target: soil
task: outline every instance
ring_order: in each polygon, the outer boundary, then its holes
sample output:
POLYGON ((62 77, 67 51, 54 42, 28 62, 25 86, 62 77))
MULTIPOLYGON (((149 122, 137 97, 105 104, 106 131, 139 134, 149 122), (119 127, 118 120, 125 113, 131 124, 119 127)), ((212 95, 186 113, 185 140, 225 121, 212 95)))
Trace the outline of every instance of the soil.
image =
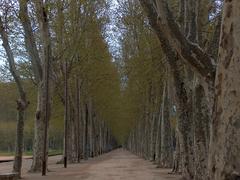
MULTIPOLYGON (((158 169, 153 163, 140 158, 134 155, 129 152, 122 149, 118 149, 111 152, 95 158, 83 161, 79 164, 69 164, 68 168, 64 169, 62 164, 57 164, 55 163, 61 159, 61 156, 50 157, 48 167, 49 171, 46 176, 42 176, 38 173, 29 173, 27 172, 30 167, 32 160, 28 159, 23 159, 23 179, 28 180, 38 180, 42 179, 47 180, 73 180, 77 179, 82 180, 179 180, 181 176, 168 174, 170 171, 170 169, 158 169)), ((12 162, 8 162, 6 163, 0 163, 0 173, 6 173, 11 172, 12 166, 12 162)))

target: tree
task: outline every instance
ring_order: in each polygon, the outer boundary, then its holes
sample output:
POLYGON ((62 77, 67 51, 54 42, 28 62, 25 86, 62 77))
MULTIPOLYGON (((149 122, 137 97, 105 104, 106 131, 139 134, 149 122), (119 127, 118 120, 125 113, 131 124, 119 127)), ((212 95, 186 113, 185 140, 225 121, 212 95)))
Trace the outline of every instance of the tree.
POLYGON ((41 61, 34 35, 32 29, 31 22, 29 18, 28 12, 27 1, 25 0, 20 0, 19 3, 20 6, 19 15, 24 31, 24 36, 26 49, 29 55, 34 75, 34 78, 36 82, 38 87, 37 108, 35 117, 34 146, 33 162, 32 163, 31 171, 35 172, 37 171, 41 171, 42 160, 43 154, 43 150, 44 128, 44 121, 41 115, 43 112, 41 108, 42 108, 43 104, 42 100, 43 92, 42 84, 43 76, 43 68, 41 64, 41 61))
POLYGON ((9 66, 9 69, 13 77, 15 82, 16 82, 19 95, 19 99, 16 101, 17 103, 18 118, 17 119, 17 130, 16 137, 15 152, 15 156, 13 168, 13 171, 18 173, 18 176, 21 177, 22 160, 23 148, 23 135, 24 127, 25 111, 29 103, 27 100, 26 94, 23 85, 21 78, 16 68, 16 65, 13 53, 11 49, 7 33, 4 27, 3 20, 2 22, 2 18, 0 15, 0 34, 3 42, 3 46, 6 52, 9 66))
MULTIPOLYGON (((82 151, 86 148, 86 157, 93 156, 110 151, 116 144, 112 134, 118 130, 116 119, 119 107, 118 101, 120 98, 120 82, 116 67, 109 52, 105 37, 104 29, 108 20, 108 15, 105 11, 109 4, 104 0, 96 2, 84 1, 35 1, 19 0, 17 4, 15 1, 12 10, 15 12, 19 11, 19 19, 13 19, 9 24, 18 22, 20 19, 21 26, 15 27, 12 30, 23 32, 24 42, 24 46, 20 49, 25 53, 18 55, 27 59, 23 62, 19 63, 19 71, 26 82, 32 85, 35 84, 37 89, 31 88, 31 99, 35 98, 35 89, 37 92, 37 109, 35 117, 33 156, 33 160, 30 172, 40 172, 42 169, 42 174, 46 175, 48 143, 51 147, 55 146, 55 139, 58 139, 57 147, 63 144, 58 142, 62 135, 59 131, 59 137, 56 136, 51 128, 48 142, 48 133, 50 113, 50 105, 53 100, 53 109, 54 121, 58 121, 58 126, 62 126, 61 119, 63 112, 63 108, 61 105, 65 106, 68 120, 66 127, 67 131, 65 139, 66 139, 65 150, 68 162, 72 163, 79 162, 82 157, 82 151), (66 75, 68 93, 64 96, 64 75, 66 75), (115 126, 113 132, 109 128, 110 125, 115 126), (68 66, 64 69, 65 61, 68 66), (86 139, 86 143, 83 143, 82 139, 86 139), (60 98, 62 104, 58 103, 60 98), (84 129, 84 122, 87 127, 84 129), (50 94, 51 90, 55 94, 50 94)), ((26 147, 31 149, 30 136, 26 147)), ((35 107, 35 100, 30 110, 35 107)), ((13 37, 14 40, 18 42, 17 38, 13 37)), ((50 125, 56 124, 50 122, 50 125)), ((21 44, 23 39, 20 39, 21 44)))
POLYGON ((240 120, 239 101, 240 86, 239 75, 239 46, 240 40, 238 35, 240 20, 239 22, 240 13, 239 15, 240 2, 236 0, 230 1, 225 0, 224 4, 223 19, 221 30, 221 34, 219 50, 219 58, 218 62, 215 86, 215 101, 214 114, 212 122, 212 127, 210 149, 210 162, 209 169, 210 175, 209 179, 217 180, 223 180, 230 179, 232 180, 240 178, 239 150, 240 142, 239 136, 240 136, 239 124, 240 120))
POLYGON ((20 19, 24 30, 25 44, 27 50, 31 61, 35 79, 38 85, 38 104, 37 108, 35 124, 35 128, 34 153, 32 166, 31 169, 32 172, 39 171, 43 168, 41 166, 46 163, 47 139, 48 124, 50 113, 50 99, 49 82, 50 64, 52 57, 49 28, 48 21, 48 13, 46 8, 46 4, 41 1, 34 2, 36 7, 36 17, 37 17, 40 29, 40 36, 43 46, 43 57, 41 61, 32 28, 28 13, 27 0, 19 0, 20 8, 19 15, 20 13, 20 19))
POLYGON ((213 94, 213 85, 215 73, 214 60, 196 43, 202 43, 198 41, 198 34, 202 37, 202 33, 198 33, 198 23, 202 17, 195 16, 199 11, 199 7, 202 8, 202 4, 198 5, 197 1, 181 1, 179 4, 180 8, 179 19, 179 26, 176 22, 168 2, 163 0, 151 1, 140 0, 141 5, 146 12, 151 26, 156 33, 161 43, 163 50, 167 57, 171 70, 173 74, 177 97, 178 111, 179 115, 178 126, 180 139, 180 146, 182 153, 181 155, 183 159, 183 175, 186 179, 199 178, 203 178, 200 174, 206 175, 206 161, 202 161, 201 159, 206 157, 206 151, 196 152, 195 146, 199 145, 199 142, 203 147, 203 149, 207 149, 208 137, 208 126, 203 125, 199 126, 193 121, 199 122, 202 117, 206 117, 203 123, 210 123, 209 119, 213 102, 212 96, 213 94), (209 107, 201 106, 196 106, 192 109, 192 104, 198 97, 193 97, 200 94, 195 93, 198 87, 192 86, 190 82, 197 81, 202 88, 208 86, 204 90, 205 95, 201 96, 201 102, 208 102, 209 107), (200 142, 198 138, 200 136, 198 127, 206 127, 203 132, 205 134, 200 142), (200 166, 203 173, 196 172, 195 165, 200 166), (202 158, 195 158, 195 155, 200 155, 202 158), (195 133, 196 138, 192 138, 193 133, 195 133), (198 162, 193 164, 194 158, 198 162), (192 79, 193 74, 197 79, 192 79), (201 112, 196 115, 195 112, 201 112), (204 100, 205 97, 208 100, 204 100))

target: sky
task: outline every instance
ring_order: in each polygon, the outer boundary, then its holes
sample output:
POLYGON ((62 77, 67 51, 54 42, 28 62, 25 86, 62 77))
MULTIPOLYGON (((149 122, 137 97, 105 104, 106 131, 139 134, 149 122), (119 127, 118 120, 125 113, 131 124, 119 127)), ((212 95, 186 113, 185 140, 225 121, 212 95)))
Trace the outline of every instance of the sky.
MULTIPOLYGON (((110 53, 114 56, 112 57, 118 56, 119 51, 120 47, 119 43, 119 39, 121 35, 117 32, 115 24, 116 24, 115 21, 116 17, 115 19, 116 10, 118 6, 117 0, 106 0, 111 4, 110 13, 112 14, 110 17, 110 22, 107 26, 106 30, 108 31, 104 32, 107 34, 106 40, 109 46, 110 53)), ((0 66, 4 65, 5 59, 5 52, 2 46, 2 42, 0 37, 0 66)), ((1 11, 0 14, 1 16, 1 11)))
POLYGON ((109 36, 106 39, 107 43, 108 41, 110 53, 112 54, 113 58, 113 59, 118 56, 120 56, 120 52, 121 46, 119 41, 121 36, 121 34, 118 30, 117 25, 116 27, 117 15, 120 12, 117 12, 118 4, 117 0, 108 0, 111 4, 110 12, 111 14, 110 19, 110 23, 108 25, 109 29, 108 27, 106 34, 109 36))

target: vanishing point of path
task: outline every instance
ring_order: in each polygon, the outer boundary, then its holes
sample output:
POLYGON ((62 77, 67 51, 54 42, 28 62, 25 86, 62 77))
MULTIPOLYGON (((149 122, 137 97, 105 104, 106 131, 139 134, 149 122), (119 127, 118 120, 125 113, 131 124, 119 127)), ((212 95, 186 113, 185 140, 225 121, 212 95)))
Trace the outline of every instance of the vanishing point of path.
MULTIPOLYGON (((30 180, 67 180, 107 180, 179 180, 181 176, 170 175, 167 173, 171 170, 167 169, 157 169, 155 164, 154 166, 150 161, 146 161, 134 155, 129 152, 122 149, 119 149, 103 155, 89 160, 87 161, 83 161, 79 164, 70 164, 66 170, 60 165, 55 163, 61 158, 58 156, 49 158, 49 168, 50 172, 48 172, 47 176, 43 177, 39 174, 31 174, 25 172, 29 169, 32 160, 24 160, 24 165, 23 179, 30 180)), ((0 163, 0 173, 10 171, 12 163, 8 162, 9 163, 0 163)))

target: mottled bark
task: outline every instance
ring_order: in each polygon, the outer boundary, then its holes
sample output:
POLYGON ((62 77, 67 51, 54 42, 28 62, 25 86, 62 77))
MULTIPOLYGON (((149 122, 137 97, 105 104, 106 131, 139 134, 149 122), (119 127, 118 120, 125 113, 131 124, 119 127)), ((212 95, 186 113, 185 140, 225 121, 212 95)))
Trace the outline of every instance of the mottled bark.
POLYGON ((40 1, 35 1, 37 16, 39 22, 40 32, 40 36, 42 40, 43 46, 43 76, 43 90, 44 92, 42 98, 42 112, 44 128, 44 136, 42 147, 43 145, 43 149, 42 170, 42 175, 46 175, 47 166, 48 154, 48 130, 50 115, 50 98, 51 100, 50 91, 50 70, 50 66, 52 59, 51 39, 49 27, 48 16, 48 11, 46 7, 46 2, 40 1))
POLYGON ((214 180, 236 180, 240 179, 240 130, 240 80, 239 57, 240 41, 239 34, 240 26, 239 28, 240 20, 240 0, 225 0, 221 33, 219 51, 219 56, 215 86, 215 102, 213 122, 212 123, 209 162, 209 172, 210 174, 209 179, 214 180))
MULTIPOLYGON (((206 33, 208 26, 207 27, 209 20, 209 9, 206 7, 209 7, 209 0, 198 0, 198 12, 196 12, 198 15, 198 17, 196 21, 198 26, 197 30, 198 32, 198 42, 200 46, 200 47, 205 48, 206 42, 208 37, 207 36, 208 34, 206 33)), ((212 56, 213 59, 216 59, 217 57, 212 56)), ((212 55, 209 52, 207 53, 210 55, 212 55)), ((216 49, 218 49, 217 47, 216 49)))
POLYGON ((217 64, 218 53, 219 47, 218 49, 220 38, 221 24, 222 20, 222 16, 221 13, 217 19, 216 24, 213 35, 212 36, 210 40, 209 44, 207 48, 207 53, 213 57, 213 58, 217 60, 213 63, 217 64))
POLYGON ((195 159, 194 168, 195 168, 194 173, 194 180, 203 180, 207 178, 207 167, 208 153, 209 133, 209 129, 210 117, 205 91, 204 93, 204 88, 199 84, 195 87, 194 104, 194 154, 195 159))
MULTIPOLYGON (((191 65, 197 70, 208 84, 210 87, 214 79, 215 70, 214 69, 214 62, 209 58, 205 58, 209 56, 204 51, 198 48, 193 51, 190 49, 195 47, 190 45, 189 40, 186 44, 186 39, 180 31, 174 22, 171 13, 168 8, 166 1, 158 0, 158 5, 156 5, 158 13, 151 2, 140 0, 141 3, 146 12, 151 26, 155 31, 161 43, 163 50, 167 57, 174 79, 174 85, 176 89, 176 97, 178 113, 178 124, 180 149, 182 160, 181 164, 182 164, 183 177, 187 179, 193 179, 194 175, 193 152, 193 139, 192 135, 193 131, 192 126, 192 111, 191 107, 189 107, 192 98, 189 90, 188 84, 186 87, 184 74, 181 70, 182 68, 181 66, 182 64, 180 59, 182 58, 191 65), (186 54, 190 53, 194 54, 198 52, 200 56, 195 56, 196 59, 191 62, 191 57, 186 54), (198 62, 201 67, 209 67, 209 69, 205 68, 205 70, 201 72, 201 68, 198 68, 198 62), (175 51, 177 51, 178 55, 175 54, 175 51), (202 64, 204 60, 206 64, 202 64), (175 42, 180 41, 177 43, 175 42), (184 50, 189 49, 186 51, 184 50), (180 57, 179 59, 178 54, 180 57), (210 75, 209 77, 206 76, 210 75)), ((210 103, 209 107, 211 107, 211 97, 208 97, 210 103)))
POLYGON ((194 43, 198 42, 198 10, 198 6, 199 0, 186 0, 185 3, 185 22, 184 20, 185 26, 185 31, 184 33, 189 41, 194 43))
POLYGON ((190 153, 189 144, 190 146, 192 136, 191 135, 191 130, 189 127, 190 121, 191 123, 191 118, 189 113, 188 98, 184 81, 183 73, 180 70, 182 69, 181 64, 179 61, 179 58, 173 50, 168 41, 162 32, 157 23, 157 15, 153 13, 151 13, 155 11, 148 12, 150 11, 146 11, 150 21, 150 25, 152 26, 156 33, 161 43, 161 46, 163 50, 167 57, 168 62, 170 66, 170 71, 172 72, 174 81, 174 85, 176 89, 176 98, 178 114, 179 139, 180 144, 181 154, 183 160, 182 165, 183 163, 183 175, 186 179, 190 179, 194 176, 190 170, 189 158, 188 154, 190 153))
POLYGON ((20 9, 19 13, 21 22, 23 26, 24 31, 25 43, 26 49, 29 55, 34 75, 38 88, 38 98, 35 122, 34 140, 33 159, 32 165, 30 171, 37 172, 41 171, 42 167, 41 168, 43 155, 41 151, 43 151, 44 137, 46 138, 45 131, 49 117, 50 113, 49 111, 50 101, 49 94, 46 94, 46 91, 49 91, 48 84, 47 76, 49 76, 49 66, 48 62, 51 58, 50 35, 49 33, 47 13, 42 1, 36 1, 35 4, 36 4, 37 16, 39 22, 40 28, 40 37, 42 41, 44 49, 43 59, 41 61, 36 44, 35 38, 32 30, 31 23, 28 13, 27 2, 26 0, 19 0, 20 9))
POLYGON ((43 147, 44 131, 44 123, 42 119, 42 102, 43 90, 42 85, 40 85, 37 90, 38 90, 37 99, 37 108, 35 116, 34 133, 33 153, 33 158, 32 165, 30 171, 31 172, 39 172, 41 171, 43 152, 43 147))

